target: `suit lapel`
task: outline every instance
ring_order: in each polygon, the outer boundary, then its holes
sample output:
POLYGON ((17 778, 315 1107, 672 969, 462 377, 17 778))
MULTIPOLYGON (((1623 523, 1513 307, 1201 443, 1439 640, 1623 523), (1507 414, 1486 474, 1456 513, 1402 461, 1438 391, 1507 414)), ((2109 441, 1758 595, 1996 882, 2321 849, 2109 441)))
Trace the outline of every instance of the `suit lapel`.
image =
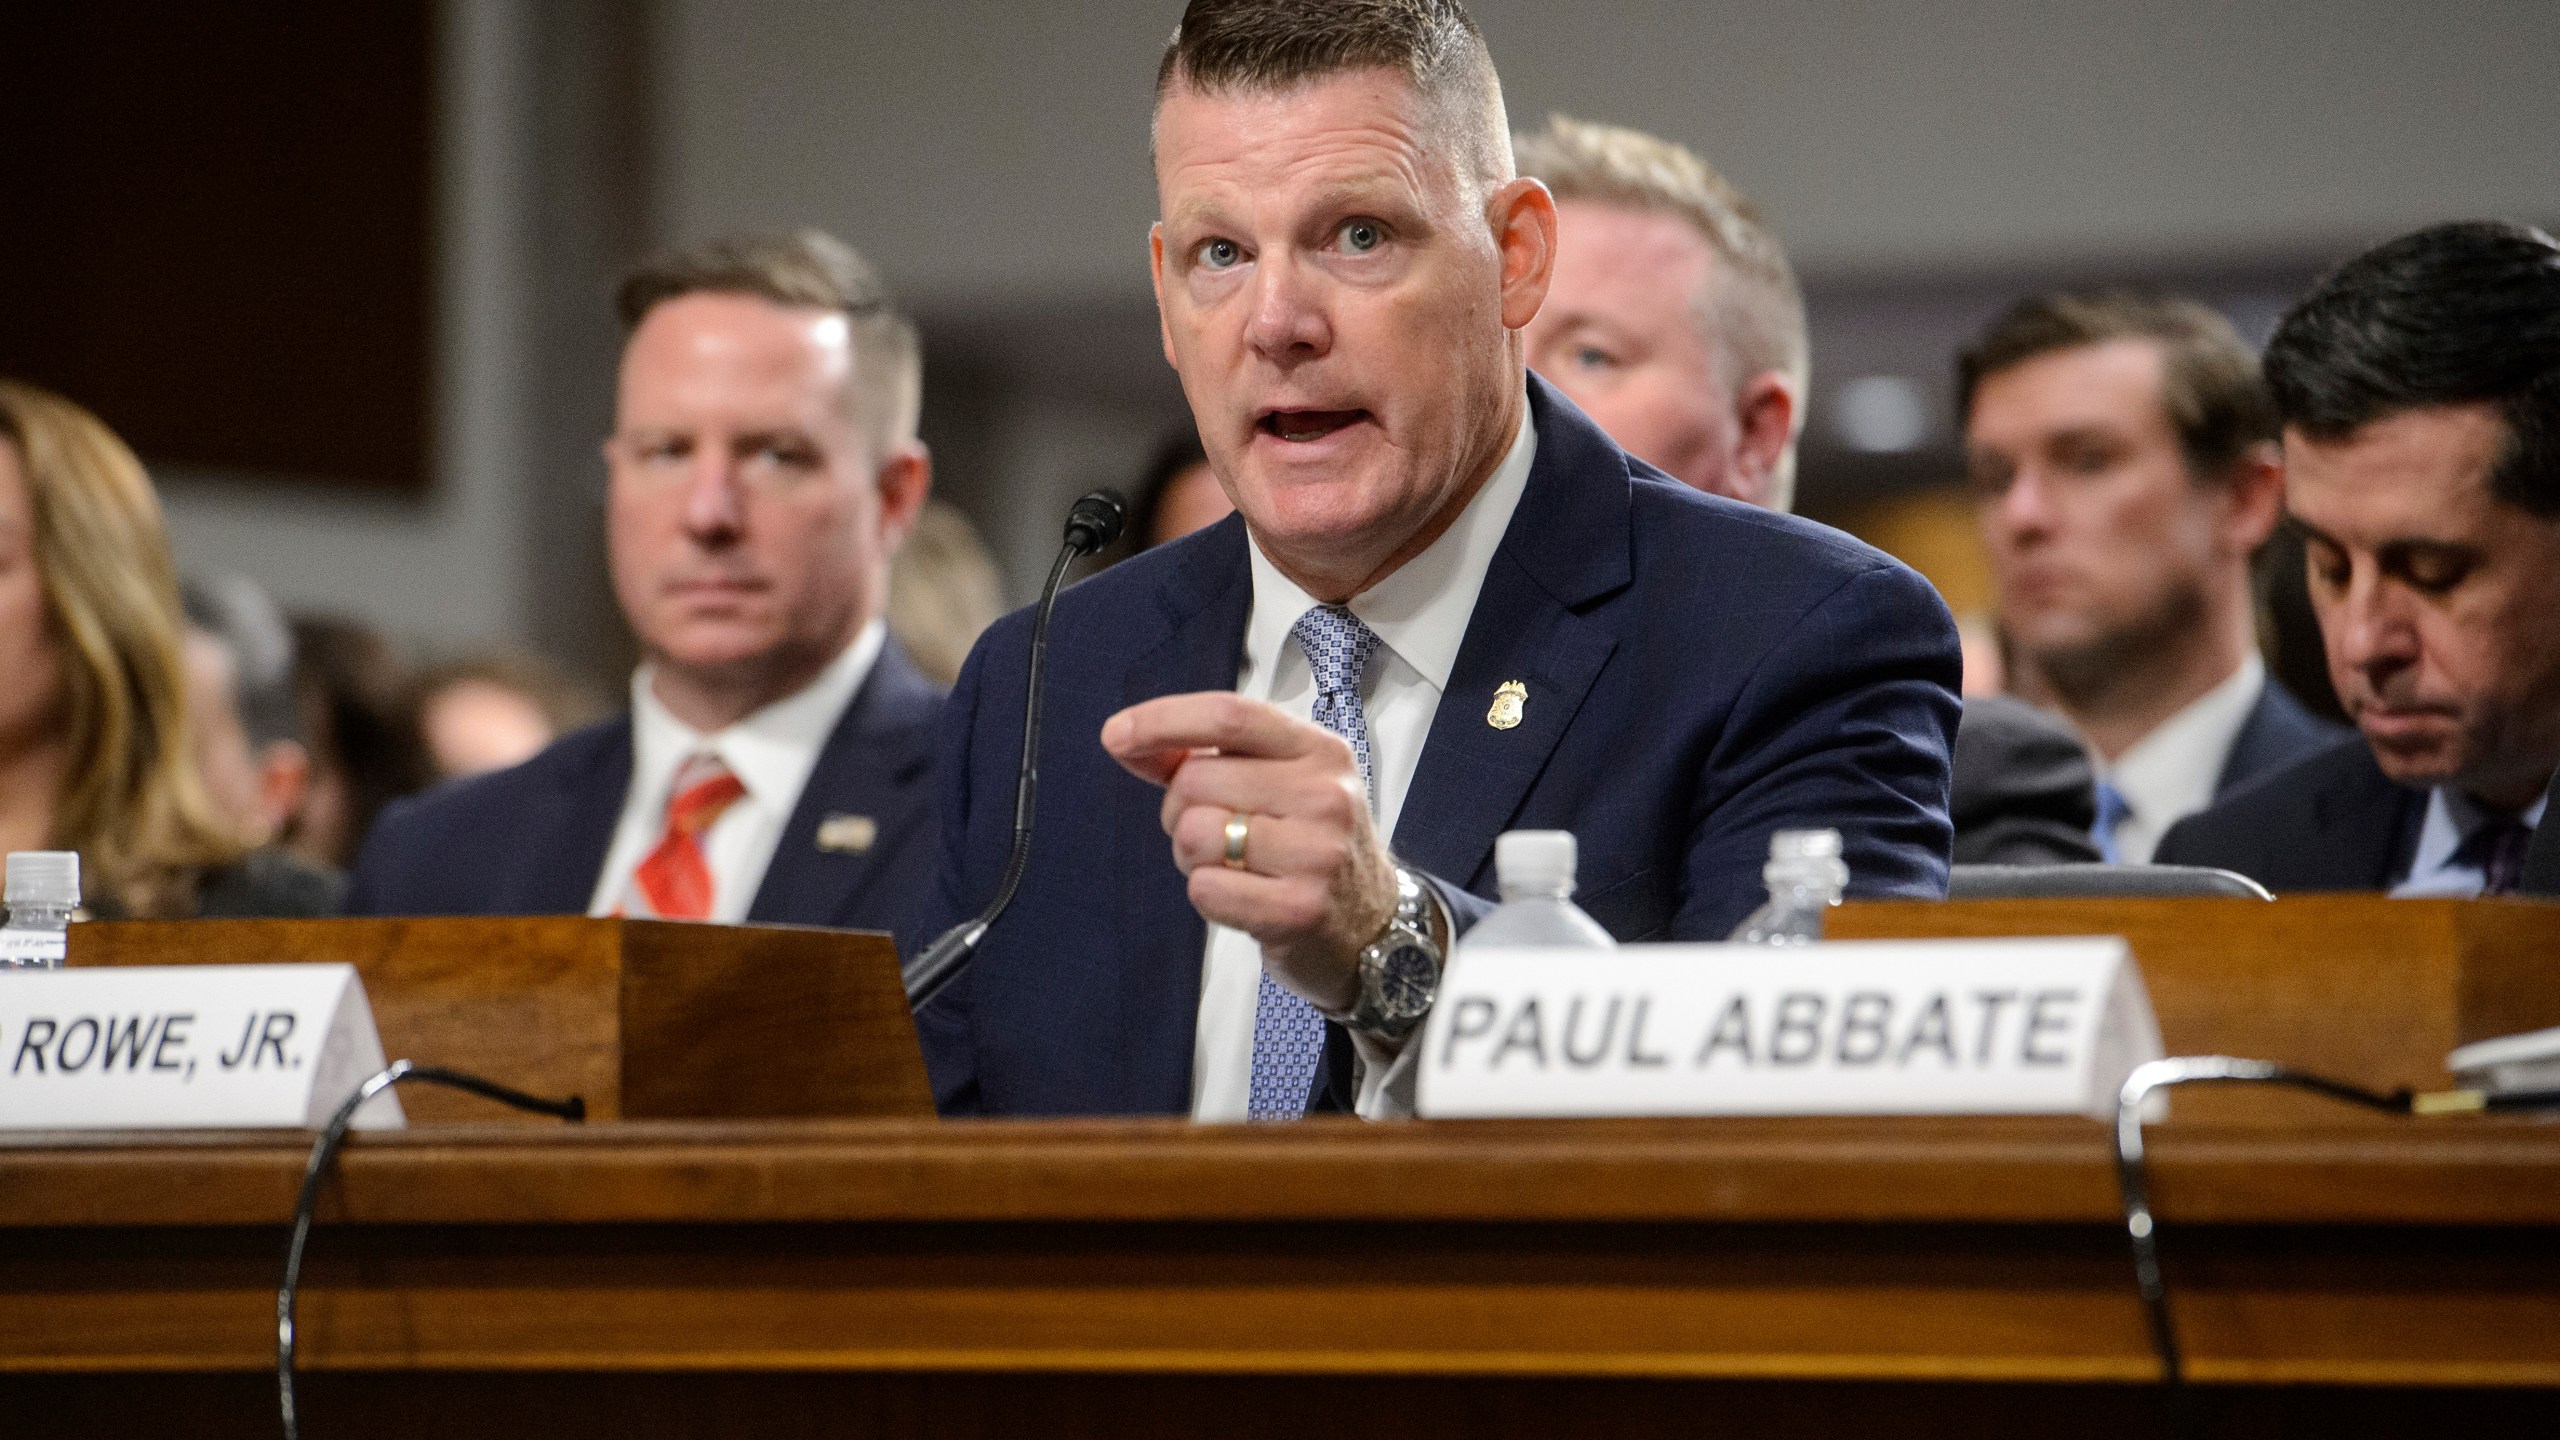
POLYGON ((2426 793, 2398 785, 2383 774, 2359 736, 2351 762, 2313 797, 2315 825, 2322 840, 2310 861, 2320 869, 2318 889, 2385 890, 2399 878, 2413 856, 2426 809, 2426 793))
POLYGON ((530 829, 536 842, 528 847, 517 909, 531 914, 582 914, 587 913, 625 804, 633 762, 631 721, 627 715, 589 731, 587 751, 559 770, 556 784, 540 801, 546 811, 530 829))
POLYGON ((933 690, 893 640, 883 647, 864 683, 829 735, 782 833, 746 919, 750 923, 833 925, 863 904, 869 878, 893 870, 882 863, 892 846, 911 837, 881 832, 860 852, 819 848, 818 829, 832 815, 864 816, 881 825, 894 824, 912 808, 909 792, 923 780, 931 760, 930 736, 915 733, 930 728, 933 690))
POLYGON ((1539 439, 1530 477, 1485 580, 1403 806, 1393 844, 1400 857, 1454 884, 1470 888, 1490 863, 1494 839, 1515 815, 1614 649, 1614 636, 1578 610, 1630 583, 1630 500, 1626 458, 1589 422, 1532 374, 1528 390, 1539 439), (1499 729, 1489 717, 1500 687, 1516 680, 1527 692, 1515 725, 1499 729))
MULTIPOLYGON (((1161 792, 1156 787, 1120 772, 1112 765, 1117 790, 1115 884, 1120 932, 1128 941, 1118 958, 1121 1062, 1133 1111, 1189 1110, 1206 926, 1189 901, 1185 876, 1174 866, 1160 820, 1161 792)), ((1251 587, 1242 521, 1231 517, 1201 536, 1162 595, 1163 636, 1129 663, 1122 690, 1123 707, 1163 695, 1234 689, 1250 607, 1251 587)))

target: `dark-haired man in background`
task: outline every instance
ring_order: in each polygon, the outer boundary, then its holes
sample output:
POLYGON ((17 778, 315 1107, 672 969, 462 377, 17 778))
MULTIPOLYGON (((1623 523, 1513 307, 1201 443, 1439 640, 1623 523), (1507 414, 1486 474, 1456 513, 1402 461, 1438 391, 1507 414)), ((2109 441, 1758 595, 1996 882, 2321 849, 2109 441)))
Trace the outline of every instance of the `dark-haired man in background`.
POLYGON ((562 738, 522 766, 454 783, 388 809, 357 863, 349 909, 359 914, 599 914, 892 929, 912 911, 932 865, 929 765, 941 696, 884 633, 888 565, 927 497, 930 463, 915 435, 920 371, 915 335, 863 260, 828 236, 808 232, 720 241, 635 271, 620 292, 626 340, 609 462, 609 551, 616 593, 646 658, 632 681, 632 714, 562 738))
MULTIPOLYGON (((1452 933, 1487 908, 1495 836, 1514 827, 1576 832, 1582 905, 1621 939, 1721 938, 1754 906, 1773 829, 1838 827, 1856 894, 1931 896, 1946 884, 1948 749, 1959 664, 1951 617, 1919 576, 1846 535, 1690 490, 1629 456, 1525 366, 1522 333, 1545 297, 1557 232, 1545 188, 1515 176, 1498 84, 1480 36, 1454 0, 1194 0, 1159 66, 1153 154, 1162 215, 1150 243, 1165 347, 1235 515, 1064 592, 1051 631, 1038 827, 1017 899, 962 978, 918 1016, 941 1105, 956 1112, 1183 1112, 1202 1119, 1295 1118, 1316 1095, 1375 1116, 1409 1104, 1410 1038, 1429 1005, 1452 933)), ((995 890, 1010 846, 1029 624, 1020 614, 991 629, 959 681, 946 727, 942 883, 919 938, 978 909, 995 890)))
POLYGON ((2000 315, 1959 357, 1958 387, 1968 466, 2012 665, 2031 674, 2029 690, 2068 718, 2098 759, 2100 785, 2093 837, 2104 859, 2142 863, 2175 820, 2319 748, 2337 735, 2270 679, 2257 651, 2249 563, 2276 526, 2282 502, 2275 422, 2254 355, 2219 314, 2191 301, 2116 292, 2033 296, 2000 315))
POLYGON ((2265 370, 2283 422, 2286 506, 2306 539, 2309 586, 2338 696, 2361 733, 2175 827, 2161 847, 2161 859, 2238 869, 2276 890, 2386 890, 2399 895, 2471 895, 2516 890, 2560 760, 2560 243, 2525 226, 2474 222, 2433 227, 2385 244, 2335 270, 2285 317, 2268 349, 2265 370))

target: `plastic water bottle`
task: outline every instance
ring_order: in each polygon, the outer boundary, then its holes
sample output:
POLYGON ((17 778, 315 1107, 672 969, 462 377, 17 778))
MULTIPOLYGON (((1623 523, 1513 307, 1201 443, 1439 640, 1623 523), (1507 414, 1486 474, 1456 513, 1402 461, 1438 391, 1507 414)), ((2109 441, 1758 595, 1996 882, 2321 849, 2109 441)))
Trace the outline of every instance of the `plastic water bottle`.
POLYGON ((1728 937, 1734 943, 1787 946, 1814 943, 1822 938, 1825 910, 1840 903, 1848 877, 1840 833, 1835 829, 1781 830, 1771 836, 1770 857, 1762 871, 1769 898, 1728 937))
POLYGON ((81 902, 78 852, 10 852, 5 861, 5 888, 0 888, 7 910, 6 926, 0 926, 0 969, 60 969, 67 955, 67 926, 81 902))
POLYGON ((1572 903, 1577 857, 1576 837, 1565 831, 1511 831, 1497 837, 1495 859, 1501 903, 1467 932, 1460 945, 1467 950, 1507 947, 1615 948, 1616 941, 1597 922, 1572 903))

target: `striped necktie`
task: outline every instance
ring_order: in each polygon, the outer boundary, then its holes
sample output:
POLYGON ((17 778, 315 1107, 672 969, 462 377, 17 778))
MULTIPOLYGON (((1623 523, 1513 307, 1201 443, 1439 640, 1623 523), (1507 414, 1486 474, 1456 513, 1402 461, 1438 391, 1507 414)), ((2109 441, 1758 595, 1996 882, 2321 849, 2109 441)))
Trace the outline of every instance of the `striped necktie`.
MULTIPOLYGON (((1275 983, 1265 969, 1259 980, 1247 1115, 1252 1120, 1301 1118, 1312 1093, 1324 1046, 1323 1019, 1309 1002, 1275 983)), ((1299 617, 1290 634, 1307 656, 1318 690, 1310 718, 1349 743, 1365 786, 1374 794, 1368 727, 1359 687, 1366 668, 1382 641, 1346 608, 1318 605, 1299 617)))
POLYGON ((700 840, 728 807, 745 794, 745 788, 716 753, 702 752, 690 756, 677 772, 670 794, 662 838, 634 870, 626 913, 672 920, 708 919, 713 909, 715 882, 700 840))

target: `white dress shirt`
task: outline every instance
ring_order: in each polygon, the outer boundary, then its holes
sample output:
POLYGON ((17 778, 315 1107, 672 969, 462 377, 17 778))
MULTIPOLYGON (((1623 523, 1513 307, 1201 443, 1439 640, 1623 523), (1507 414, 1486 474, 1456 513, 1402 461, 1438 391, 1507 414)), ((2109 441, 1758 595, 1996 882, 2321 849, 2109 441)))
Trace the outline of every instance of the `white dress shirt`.
MULTIPOLYGON (((1365 676, 1362 693, 1370 737, 1373 813, 1380 836, 1391 837, 1489 567, 1527 483, 1536 447, 1535 428, 1524 407, 1519 432, 1504 459, 1454 522, 1427 548, 1346 606, 1383 641, 1365 676)), ((1247 1113, 1261 958, 1260 946, 1248 934, 1212 924, 1208 929, 1195 1047, 1192 1118, 1201 1121, 1243 1121, 1247 1113)), ((1289 631, 1315 601, 1250 544, 1253 595, 1236 689, 1302 720, 1310 718, 1316 692, 1311 668, 1289 631)), ((1360 1111, 1377 1114, 1379 1088, 1363 1081, 1360 1111)))
POLYGON ((663 837, 666 810, 675 776, 686 760, 697 752, 716 752, 746 792, 724 809, 700 840, 714 883, 710 919, 732 924, 744 920, 820 752, 885 646, 886 624, 875 618, 809 685, 712 734, 697 732, 670 713, 653 691, 654 666, 643 664, 632 679, 633 769, 622 812, 587 913, 603 917, 623 908, 635 869, 663 837))
POLYGON ((2233 674, 2156 727, 2111 763, 2098 761, 2098 781, 2113 785, 2126 802, 2127 815, 2116 831, 2119 860, 2131 864, 2148 863, 2166 831, 2179 820, 2210 805, 2231 749, 2268 683, 2266 669, 2258 655, 2251 651, 2233 674))
MULTIPOLYGON (((2394 898, 2478 898, 2487 883, 2482 859, 2457 855, 2467 837, 2490 817, 2482 808, 2449 786, 2432 788, 2421 831, 2407 874, 2387 892, 2394 898)), ((2519 817, 2528 828, 2538 829, 2548 803, 2548 794, 2538 798, 2519 817)))

